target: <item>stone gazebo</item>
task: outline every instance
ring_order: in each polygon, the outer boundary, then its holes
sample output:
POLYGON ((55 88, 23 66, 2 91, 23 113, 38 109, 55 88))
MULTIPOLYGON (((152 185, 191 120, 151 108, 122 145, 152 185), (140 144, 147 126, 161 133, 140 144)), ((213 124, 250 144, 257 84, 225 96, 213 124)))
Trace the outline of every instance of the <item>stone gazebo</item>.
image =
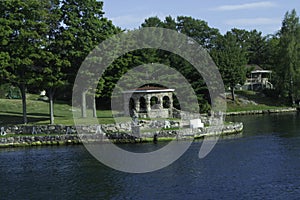
POLYGON ((175 90, 161 87, 146 86, 132 90, 126 91, 123 92, 124 102, 124 109, 125 115, 129 115, 132 116, 138 113, 138 117, 145 118, 168 118, 172 117, 173 101, 173 97, 172 95, 175 90))

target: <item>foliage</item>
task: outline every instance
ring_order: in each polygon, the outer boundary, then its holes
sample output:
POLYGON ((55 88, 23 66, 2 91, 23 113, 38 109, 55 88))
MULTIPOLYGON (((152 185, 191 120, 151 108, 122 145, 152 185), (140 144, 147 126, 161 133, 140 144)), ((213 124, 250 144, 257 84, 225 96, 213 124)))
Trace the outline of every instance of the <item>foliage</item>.
POLYGON ((47 30, 47 25, 45 20, 47 15, 47 1, 31 0, 26 1, 18 0, 4 0, 0 2, 0 22, 1 32, 0 37, 1 73, 0 73, 2 81, 9 82, 20 88, 22 94, 23 106, 23 122, 27 124, 26 107, 26 98, 25 94, 27 85, 35 83, 39 78, 33 75, 36 74, 38 68, 37 61, 43 59, 41 55, 41 49, 45 46, 45 42, 43 39, 47 30))
MULTIPOLYGON (((77 71, 89 53, 101 42, 113 35, 123 31, 114 25, 110 20, 104 17, 103 2, 96 0, 51 0, 47 1, 33 0, 1 0, 0 5, 0 84, 6 83, 20 88, 22 96, 23 123, 27 123, 26 91, 28 87, 46 89, 50 102, 50 123, 54 123, 54 107, 53 102, 56 96, 56 91, 66 94, 72 90, 77 71)), ((171 29, 184 34, 196 41, 208 51, 219 68, 226 87, 231 89, 232 97, 234 101, 234 89, 237 84, 243 84, 245 80, 245 64, 256 64, 273 71, 272 79, 275 84, 276 94, 284 98, 288 97, 291 103, 300 98, 300 23, 296 11, 292 10, 285 15, 280 31, 275 35, 263 36, 261 32, 254 30, 249 31, 235 28, 223 35, 215 28, 209 27, 207 22, 187 16, 179 16, 175 18, 168 16, 162 20, 157 17, 150 17, 143 22, 140 28, 147 27, 158 27, 171 29)), ((171 67, 182 74, 189 82, 196 93, 201 113, 210 110, 210 102, 208 89, 201 75, 185 60, 177 55, 162 50, 152 49, 140 49, 121 56, 114 61, 97 83, 88 83, 97 85, 96 91, 91 91, 89 87, 82 91, 82 102, 85 102, 86 94, 89 98, 87 102, 92 102, 95 114, 96 107, 94 93, 96 98, 100 99, 101 105, 109 105, 112 93, 121 77, 130 70, 141 65, 155 63, 160 63, 171 67)), ((83 72, 87 82, 96 74, 89 72, 83 72)), ((133 40, 128 40, 128 46, 135 45, 133 40)), ((167 79, 172 79, 172 76, 161 77, 167 79)), ((159 73, 153 69, 152 73, 159 73)), ((85 103, 81 104, 83 109, 85 103)))
POLYGON ((231 32, 227 32, 224 36, 220 36, 216 48, 212 50, 211 54, 216 64, 219 68, 221 74, 225 85, 231 90, 232 98, 233 102, 235 100, 234 91, 236 84, 244 84, 246 76, 245 66, 247 63, 246 51, 240 47, 237 37, 231 32))
POLYGON ((50 123, 54 123, 53 99, 56 91, 59 88, 72 85, 78 69, 85 58, 92 49, 102 41, 113 34, 120 32, 120 29, 115 27, 110 20, 104 18, 102 9, 103 3, 96 0, 53 0, 49 1, 31 0, 24 1, 20 0, 5 0, 0 2, 0 25, 1 29, 0 40, 0 63, 1 68, 0 73, 1 79, 12 83, 20 88, 22 93, 23 105, 24 123, 27 123, 26 114, 26 87, 32 85, 37 85, 43 89, 46 89, 50 102, 50 123))
POLYGON ((290 100, 291 104, 294 104, 296 99, 300 98, 300 37, 300 25, 299 18, 295 10, 290 11, 292 12, 287 12, 283 21, 281 29, 279 33, 279 38, 280 36, 278 47, 277 61, 278 65, 275 69, 277 76, 277 90, 279 90, 282 96, 288 96, 290 100))
MULTIPOLYGON (((104 77, 105 81, 104 90, 107 92, 101 96, 104 99, 109 100, 113 89, 116 85, 119 78, 129 70, 137 66, 154 63, 161 63, 173 68, 179 72, 189 81, 197 95, 201 111, 206 112, 209 108, 209 94, 205 83, 202 77, 193 67, 192 65, 177 55, 162 50, 150 49, 141 49, 128 53, 117 59, 113 63, 105 73, 104 77)), ((169 16, 163 21, 156 17, 151 17, 145 20, 140 27, 155 27, 168 28, 187 35, 209 50, 211 48, 215 45, 214 43, 218 35, 220 35, 218 29, 210 28, 205 21, 200 20, 189 17, 180 16, 175 19, 169 16)), ((163 77, 169 81, 172 77, 163 77)), ((152 73, 158 73, 157 71, 152 73)), ((164 85, 168 87, 170 85, 164 85)))

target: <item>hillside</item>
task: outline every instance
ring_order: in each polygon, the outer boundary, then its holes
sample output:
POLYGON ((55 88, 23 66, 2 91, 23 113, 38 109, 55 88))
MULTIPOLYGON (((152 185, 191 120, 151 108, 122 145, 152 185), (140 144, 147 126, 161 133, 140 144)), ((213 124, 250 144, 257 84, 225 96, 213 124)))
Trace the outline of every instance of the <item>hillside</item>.
MULTIPOLYGON (((49 104, 46 102, 37 100, 39 95, 28 94, 27 99, 27 115, 29 124, 49 124, 49 104)), ((19 99, 0 99, 0 125, 17 124, 22 124, 22 101, 19 99)), ((73 120, 72 106, 65 102, 55 102, 54 109, 55 123, 58 124, 70 125, 74 123, 73 120)), ((102 111, 97 111, 97 115, 99 119, 99 123, 112 123, 114 122, 110 111, 104 111, 100 110, 102 111)))
MULTIPOLYGON (((277 101, 270 97, 266 97, 260 93, 258 93, 251 91, 237 91, 237 99, 235 103, 228 99, 227 104, 227 112, 247 111, 254 110, 264 110, 285 108, 289 107, 282 101, 277 101)), ((46 102, 38 100, 38 95, 27 94, 27 115, 29 124, 49 124, 49 104, 46 102)), ((22 124, 22 101, 19 99, 0 99, 0 125, 7 125, 22 124)), ((72 106, 66 102, 55 102, 54 107, 55 123, 57 124, 70 125, 74 124, 72 110, 72 106)), ((97 113, 99 123, 102 124, 114 123, 114 119, 112 117, 111 111, 107 110, 98 110, 97 113)))
POLYGON ((234 104, 230 98, 227 98, 227 112, 249 111, 252 110, 262 110, 289 108, 288 103, 283 100, 275 99, 271 97, 266 97, 263 93, 251 91, 236 91, 236 101, 234 104))

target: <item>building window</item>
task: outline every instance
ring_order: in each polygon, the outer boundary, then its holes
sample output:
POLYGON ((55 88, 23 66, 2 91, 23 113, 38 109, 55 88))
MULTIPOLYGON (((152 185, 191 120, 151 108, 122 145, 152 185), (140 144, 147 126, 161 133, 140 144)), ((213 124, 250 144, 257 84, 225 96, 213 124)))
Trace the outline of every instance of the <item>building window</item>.
POLYGON ((158 109, 159 108, 158 99, 156 96, 152 96, 154 97, 151 97, 150 101, 150 105, 152 109, 158 109))

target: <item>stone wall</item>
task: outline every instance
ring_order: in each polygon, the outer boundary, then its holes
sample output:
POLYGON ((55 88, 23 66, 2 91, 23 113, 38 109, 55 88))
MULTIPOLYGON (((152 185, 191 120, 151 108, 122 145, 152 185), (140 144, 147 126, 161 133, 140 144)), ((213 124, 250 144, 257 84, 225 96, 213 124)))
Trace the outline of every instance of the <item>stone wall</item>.
POLYGON ((95 133, 100 130, 108 133, 115 132, 124 132, 131 131, 131 127, 130 123, 119 123, 115 124, 96 125, 82 126, 77 126, 53 125, 24 125, 4 126, 0 127, 1 129, 1 135, 5 134, 3 133, 10 134, 15 134, 22 135, 22 134, 26 135, 30 134, 34 135, 41 134, 58 135, 63 134, 77 134, 77 130, 79 130, 88 133, 95 133))
POLYGON ((68 144, 79 144, 83 141, 100 142, 98 141, 105 142, 109 139, 115 142, 135 142, 152 141, 153 138, 167 138, 171 139, 192 138, 200 138, 206 136, 212 136, 226 134, 233 134, 243 131, 243 123, 233 123, 227 124, 221 127, 214 127, 212 126, 194 129, 184 128, 181 129, 180 121, 152 120, 153 121, 140 120, 138 126, 133 126, 130 122, 126 123, 84 126, 74 126, 54 125, 26 126, 22 125, 18 126, 6 126, 1 127, 0 147, 21 146, 51 145, 68 144), (138 129, 138 133, 137 135, 133 133, 133 127, 138 129), (77 131, 84 134, 77 135, 77 131))
POLYGON ((152 118, 168 118, 170 117, 169 110, 170 109, 151 109, 148 114, 149 117, 152 118))
MULTIPOLYGON (((19 134, 17 135, 23 134, 27 135, 46 134, 53 134, 57 135, 62 134, 77 134, 77 131, 87 133, 98 133, 102 132, 110 134, 111 133, 122 133, 131 132, 133 126, 132 122, 127 122, 123 123, 110 124, 92 125, 73 126, 59 125, 22 125, 4 126, 0 126, 1 130, 1 135, 5 134, 19 134)), ((138 125, 141 130, 169 128, 177 128, 181 126, 181 120, 139 120, 138 125)))
MULTIPOLYGON (((52 125, 24 125, 4 126, 0 127, 1 131, 0 135, 4 135, 8 134, 13 135, 39 135, 43 134, 48 135, 74 135, 78 133, 83 133, 87 134, 94 133, 110 135, 116 135, 125 134, 132 135, 133 127, 138 128, 139 132, 142 132, 139 136, 143 137, 143 135, 149 135, 149 132, 161 132, 162 135, 170 135, 170 132, 174 132, 171 135, 177 134, 172 130, 177 130, 181 127, 189 127, 189 120, 143 120, 139 120, 138 125, 135 125, 130 122, 123 123, 109 124, 78 126, 52 125)), ((201 120, 206 126, 210 124, 210 119, 201 115, 201 120)), ((205 128, 197 130, 200 132, 205 132, 205 128)))
POLYGON ((81 144, 80 138, 76 135, 58 135, 38 136, 33 136, 35 135, 29 136, 22 136, 18 136, 4 137, 0 137, 0 147, 10 147, 25 146, 29 146, 48 145, 52 145, 71 144, 81 144))
POLYGON ((283 109, 278 108, 280 109, 276 109, 260 110, 243 111, 235 112, 229 112, 225 114, 229 116, 234 115, 248 115, 265 114, 280 113, 291 112, 295 112, 298 110, 295 108, 281 108, 283 109))

